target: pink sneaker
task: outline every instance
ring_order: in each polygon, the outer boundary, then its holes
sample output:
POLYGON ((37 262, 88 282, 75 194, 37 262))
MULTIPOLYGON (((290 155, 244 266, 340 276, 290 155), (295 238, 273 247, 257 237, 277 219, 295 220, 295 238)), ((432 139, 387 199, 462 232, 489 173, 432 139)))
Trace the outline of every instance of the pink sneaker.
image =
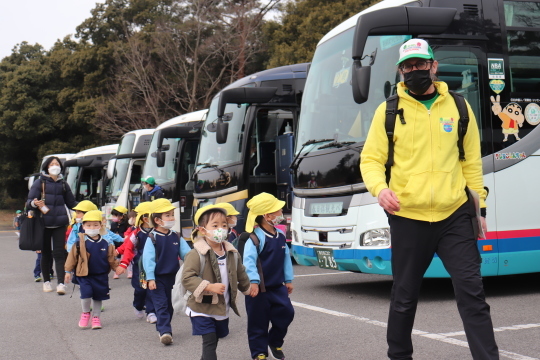
POLYGON ((79 323, 79 327, 82 328, 87 328, 89 323, 90 318, 90 314, 88 311, 88 313, 83 312, 81 315, 79 323))
POLYGON ((102 328, 100 320, 100 318, 96 316, 95 315, 92 319, 92 329, 100 329, 102 328))
POLYGON ((114 272, 113 279, 119 279, 119 275, 118 275, 115 273, 114 272))
POLYGON ((133 272, 132 271, 128 271, 128 273, 127 278, 130 279, 132 278, 133 274, 133 272))

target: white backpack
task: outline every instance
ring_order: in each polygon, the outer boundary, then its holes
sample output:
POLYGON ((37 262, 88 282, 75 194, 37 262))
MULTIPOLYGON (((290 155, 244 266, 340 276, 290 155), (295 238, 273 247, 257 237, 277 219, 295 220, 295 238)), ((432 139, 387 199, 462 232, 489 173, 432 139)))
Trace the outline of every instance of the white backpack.
MULTIPOLYGON (((174 313, 179 314, 185 314, 187 307, 187 303, 189 298, 191 297, 192 293, 185 288, 182 283, 182 273, 183 275, 184 263, 182 265, 177 273, 175 278, 175 282, 173 286, 171 297, 174 313)), ((199 255, 200 261, 200 266, 199 277, 202 278, 202 272, 203 272, 206 260, 204 255, 203 255, 197 250, 196 250, 199 255)))

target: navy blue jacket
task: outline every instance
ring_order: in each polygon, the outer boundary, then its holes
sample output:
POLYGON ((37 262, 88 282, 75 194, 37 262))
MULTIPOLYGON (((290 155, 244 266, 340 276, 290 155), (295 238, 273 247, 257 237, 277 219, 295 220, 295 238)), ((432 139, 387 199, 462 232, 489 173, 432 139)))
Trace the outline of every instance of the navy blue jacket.
POLYGON ((151 191, 147 192, 143 192, 142 197, 143 198, 142 202, 147 201, 152 201, 164 197, 164 194, 161 187, 157 185, 155 185, 153 189, 151 191))
POLYGON ((76 206, 78 202, 76 201, 72 192, 68 184, 64 183, 62 175, 58 176, 55 182, 49 175, 42 173, 38 179, 34 183, 29 191, 27 203, 27 209, 38 209, 30 204, 35 199, 42 200, 42 180, 45 184, 45 204, 51 210, 46 214, 43 215, 44 219, 45 227, 56 227, 67 226, 69 223, 69 218, 65 205, 70 209, 76 206))

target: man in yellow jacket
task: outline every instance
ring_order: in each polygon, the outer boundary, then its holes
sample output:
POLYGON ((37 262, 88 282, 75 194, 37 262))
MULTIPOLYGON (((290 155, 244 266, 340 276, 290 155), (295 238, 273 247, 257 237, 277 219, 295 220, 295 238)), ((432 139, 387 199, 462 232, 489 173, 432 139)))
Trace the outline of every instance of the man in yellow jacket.
POLYGON ((388 139, 385 128, 386 103, 381 104, 375 114, 361 156, 361 173, 367 188, 387 214, 391 233, 393 283, 387 333, 389 359, 412 359, 413 350, 411 336, 422 279, 436 252, 452 278, 457 303, 473 359, 499 359, 489 308, 486 302, 480 272, 481 259, 473 226, 466 188, 476 191, 480 198, 482 229, 486 232, 485 213, 486 192, 483 187, 483 180, 479 133, 474 115, 468 103, 469 122, 463 145, 466 161, 460 161, 458 147, 458 124, 459 114, 455 99, 449 94, 447 84, 441 81, 434 81, 438 64, 429 45, 422 39, 411 39, 401 46, 397 65, 403 81, 397 85, 398 108, 402 108, 405 122, 396 121, 394 133, 394 160, 388 185, 385 174, 385 164, 388 158, 388 139))

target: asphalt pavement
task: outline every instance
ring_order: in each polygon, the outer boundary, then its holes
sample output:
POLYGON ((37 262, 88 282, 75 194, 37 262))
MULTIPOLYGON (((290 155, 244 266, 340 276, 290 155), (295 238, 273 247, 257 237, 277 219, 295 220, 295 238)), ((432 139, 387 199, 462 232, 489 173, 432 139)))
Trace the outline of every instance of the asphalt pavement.
MULTIPOLYGON (((201 337, 191 335, 190 318, 175 315, 172 322, 174 342, 170 347, 160 344, 155 326, 135 318, 132 305, 133 288, 125 275, 114 281, 110 275, 111 299, 103 302, 105 308, 101 318, 103 328, 99 330, 79 329, 78 322, 81 310, 78 290, 68 285, 69 292, 63 296, 42 292, 42 283, 34 283, 32 271, 36 255, 32 252, 18 250, 16 235, 11 231, 2 231, 0 235, 0 344, 0 359, 40 359, 49 360, 72 359, 90 360, 103 359, 166 359, 199 360, 201 355, 201 337)), ((386 324, 391 284, 391 277, 341 272, 295 265, 294 291, 291 296, 296 313, 283 348, 288 360, 350 360, 354 359, 371 360, 386 359, 386 324)), ((540 273, 484 279, 487 300, 490 305, 501 359, 531 360, 540 358, 540 273)), ((416 360, 446 359, 451 360, 472 359, 468 347, 454 299, 451 281, 447 279, 425 279, 415 322, 413 340, 416 360)), ((231 313, 229 336, 219 341, 217 357, 221 360, 249 360, 250 356, 247 343, 245 310, 242 294, 240 297, 241 318, 231 313)))

